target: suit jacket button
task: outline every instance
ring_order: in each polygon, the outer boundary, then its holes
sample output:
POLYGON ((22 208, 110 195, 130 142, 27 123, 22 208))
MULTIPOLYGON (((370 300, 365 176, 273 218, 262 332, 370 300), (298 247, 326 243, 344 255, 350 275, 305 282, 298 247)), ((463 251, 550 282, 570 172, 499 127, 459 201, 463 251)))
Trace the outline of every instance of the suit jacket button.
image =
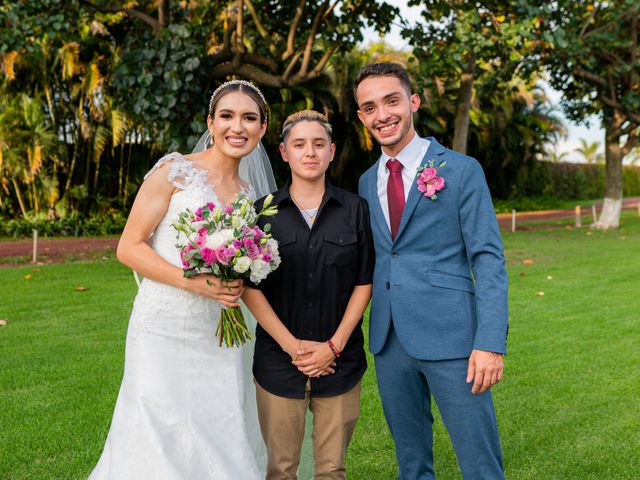
POLYGON ((389 291, 390 287, 390 282, 386 282, 386 289, 388 289, 389 291))
POLYGON ((394 252, 391 253, 391 256, 395 258, 399 257, 400 254, 399 253, 394 251, 394 252))

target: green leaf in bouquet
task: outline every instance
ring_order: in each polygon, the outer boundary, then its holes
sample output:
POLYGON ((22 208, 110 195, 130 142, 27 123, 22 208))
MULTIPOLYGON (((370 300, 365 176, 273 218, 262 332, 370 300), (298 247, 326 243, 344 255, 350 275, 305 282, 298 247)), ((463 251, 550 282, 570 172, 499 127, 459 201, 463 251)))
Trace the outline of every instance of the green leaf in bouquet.
POLYGON ((184 270, 183 275, 183 276, 188 278, 191 277, 198 275, 198 273, 195 269, 191 268, 189 269, 184 270))
POLYGON ((271 229, 271 224, 268 223, 264 225, 263 229, 262 229, 264 233, 268 233, 271 229))

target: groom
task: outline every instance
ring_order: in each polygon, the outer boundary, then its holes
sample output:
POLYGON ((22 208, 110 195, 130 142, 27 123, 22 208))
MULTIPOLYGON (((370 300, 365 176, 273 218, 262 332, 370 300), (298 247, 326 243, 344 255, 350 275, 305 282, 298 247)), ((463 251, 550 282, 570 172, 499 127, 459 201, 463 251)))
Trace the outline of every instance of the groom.
POLYGON ((421 98, 413 92, 407 72, 398 64, 379 63, 366 66, 356 78, 354 89, 360 119, 382 148, 380 159, 360 179, 359 190, 370 206, 376 258, 370 319, 370 348, 375 357, 376 373, 385 416, 394 439, 401 480, 434 479, 431 398, 435 400, 453 444, 464 479, 503 479, 504 475, 498 428, 490 388, 501 380, 507 333, 507 277, 504 265, 503 247, 490 195, 481 166, 476 160, 445 148, 432 138, 420 138, 414 128, 412 116, 419 108, 421 98))

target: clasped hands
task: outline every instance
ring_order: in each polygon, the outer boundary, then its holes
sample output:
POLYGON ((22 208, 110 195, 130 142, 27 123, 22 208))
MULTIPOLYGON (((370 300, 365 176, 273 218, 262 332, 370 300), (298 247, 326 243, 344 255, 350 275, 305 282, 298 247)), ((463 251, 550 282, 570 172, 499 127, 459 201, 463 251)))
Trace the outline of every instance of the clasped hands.
POLYGON ((334 367, 336 366, 334 353, 330 346, 325 342, 319 342, 308 340, 299 340, 296 352, 288 352, 292 358, 292 364, 296 366, 299 371, 310 377, 317 377, 324 376, 335 373, 334 367))

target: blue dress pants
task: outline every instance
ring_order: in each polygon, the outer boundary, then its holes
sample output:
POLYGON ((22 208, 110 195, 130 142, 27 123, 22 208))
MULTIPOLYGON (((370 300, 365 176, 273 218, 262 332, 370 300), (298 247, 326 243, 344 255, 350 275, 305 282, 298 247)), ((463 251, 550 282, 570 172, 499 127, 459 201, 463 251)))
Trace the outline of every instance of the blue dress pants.
POLYGON ((433 467, 433 444, 431 400, 433 396, 452 441, 462 475, 464 480, 504 480, 504 473, 498 428, 490 390, 481 394, 471 394, 472 384, 466 384, 468 358, 436 361, 425 361, 410 357, 401 345, 392 325, 384 347, 375 357, 376 374, 385 417, 395 443, 399 480, 431 480, 436 478, 433 467))

